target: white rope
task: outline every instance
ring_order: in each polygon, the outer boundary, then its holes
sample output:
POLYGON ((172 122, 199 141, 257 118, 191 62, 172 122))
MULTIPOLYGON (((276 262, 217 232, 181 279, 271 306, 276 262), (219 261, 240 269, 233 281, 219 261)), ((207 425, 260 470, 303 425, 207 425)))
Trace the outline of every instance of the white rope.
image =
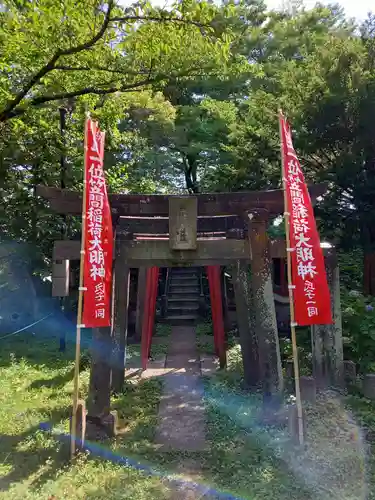
POLYGON ((2 340, 6 338, 8 338, 17 334, 39 323, 44 320, 53 315, 53 313, 51 313, 33 323, 26 326, 16 331, 6 335, 2 337, 0 337, 0 340, 2 340))

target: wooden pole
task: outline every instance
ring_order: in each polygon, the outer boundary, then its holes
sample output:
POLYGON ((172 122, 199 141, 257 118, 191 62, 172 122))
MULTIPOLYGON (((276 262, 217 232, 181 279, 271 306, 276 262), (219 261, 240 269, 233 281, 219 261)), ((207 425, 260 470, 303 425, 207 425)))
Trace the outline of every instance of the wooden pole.
POLYGON ((80 353, 82 320, 84 281, 84 264, 85 248, 86 208, 87 187, 86 184, 86 169, 87 135, 87 120, 89 116, 87 113, 86 117, 84 143, 84 171, 83 188, 82 211, 82 225, 81 240, 80 263, 79 286, 78 304, 77 313, 76 342, 74 375, 73 404, 71 433, 71 458, 73 458, 76 452, 76 437, 77 413, 79 394, 79 374, 80 353))
POLYGON ((295 385, 295 390, 297 411, 299 444, 302 445, 304 442, 304 435, 303 414, 300 387, 300 380, 298 356, 298 351, 296 339, 294 302, 293 297, 292 269, 291 262, 290 233, 289 235, 290 215, 288 204, 288 200, 286 188, 286 180, 284 176, 286 172, 282 145, 282 137, 281 122, 280 118, 283 117, 282 111, 280 109, 279 114, 280 149, 281 147, 282 175, 284 202, 284 214, 286 238, 287 260, 287 275, 289 296, 290 308, 290 318, 291 334, 293 358, 295 385))
MULTIPOLYGON (((60 116, 60 137, 62 145, 60 156, 60 185, 61 189, 66 189, 67 171, 65 157, 66 139, 65 135, 66 121, 66 116, 67 110, 63 106, 59 108, 60 116)), ((70 219, 68 215, 64 214, 62 215, 63 221, 63 227, 61 233, 63 240, 67 239, 68 232, 68 223, 70 219)), ((66 334, 64 329, 60 335, 60 339, 59 352, 66 352, 66 334)), ((67 300, 67 298, 64 296, 60 298, 60 304, 61 310, 65 315, 67 300)), ((68 286, 68 296, 69 294, 69 284, 68 286)))

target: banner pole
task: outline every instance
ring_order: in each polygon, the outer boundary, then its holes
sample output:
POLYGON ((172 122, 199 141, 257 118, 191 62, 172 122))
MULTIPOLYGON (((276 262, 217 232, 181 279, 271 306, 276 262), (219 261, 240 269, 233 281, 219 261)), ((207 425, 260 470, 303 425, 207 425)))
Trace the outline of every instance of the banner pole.
POLYGON ((290 308, 290 317, 291 335, 294 371, 296 404, 297 410, 298 430, 299 444, 303 446, 304 440, 304 433, 303 414, 300 387, 300 378, 298 356, 298 351, 296 339, 295 320, 295 314, 293 294, 292 271, 290 240, 290 235, 289 231, 290 223, 290 216, 286 186, 286 181, 285 177, 286 173, 283 150, 283 146, 281 124, 281 118, 283 118, 283 114, 281 110, 279 110, 279 123, 280 145, 281 153, 282 175, 284 202, 284 214, 286 238, 287 258, 287 275, 289 296, 290 308))
POLYGON ((75 359, 74 373, 73 406, 71 432, 71 458, 73 458, 76 452, 76 435, 77 413, 79 394, 79 368, 80 358, 81 336, 83 303, 84 269, 85 247, 85 240, 86 218, 85 214, 86 210, 86 199, 87 195, 86 176, 87 137, 87 122, 89 115, 87 112, 85 122, 84 145, 84 168, 83 185, 81 239, 80 262, 79 287, 77 315, 76 340, 75 359))

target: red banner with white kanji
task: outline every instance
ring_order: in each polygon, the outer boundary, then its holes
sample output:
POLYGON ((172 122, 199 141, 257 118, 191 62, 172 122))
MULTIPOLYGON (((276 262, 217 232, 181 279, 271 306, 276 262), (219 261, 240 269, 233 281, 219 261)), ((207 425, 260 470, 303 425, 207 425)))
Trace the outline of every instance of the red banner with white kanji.
POLYGON ((295 321, 297 325, 331 324, 332 320, 330 294, 326 274, 324 259, 311 201, 302 170, 292 143, 291 132, 289 125, 284 117, 280 114, 280 125, 283 161, 283 170, 284 184, 286 192, 287 206, 285 210, 290 214, 289 219, 290 248, 291 256, 293 294, 295 313, 295 321))
POLYGON ((84 253, 84 294, 82 323, 86 327, 93 328, 111 326, 111 300, 113 245, 113 234, 111 212, 108 199, 103 166, 105 133, 100 131, 98 124, 87 118, 85 130, 86 137, 85 164, 85 222, 84 236, 85 240, 84 253))

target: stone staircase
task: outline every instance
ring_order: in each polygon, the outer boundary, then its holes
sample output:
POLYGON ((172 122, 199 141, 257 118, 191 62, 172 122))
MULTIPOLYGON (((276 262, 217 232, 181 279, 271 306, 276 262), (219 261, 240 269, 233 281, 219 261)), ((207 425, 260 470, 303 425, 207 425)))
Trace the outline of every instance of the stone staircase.
POLYGON ((199 275, 199 270, 196 268, 170 268, 169 283, 167 298, 167 307, 166 322, 173 324, 194 324, 199 317, 200 284, 199 275))

